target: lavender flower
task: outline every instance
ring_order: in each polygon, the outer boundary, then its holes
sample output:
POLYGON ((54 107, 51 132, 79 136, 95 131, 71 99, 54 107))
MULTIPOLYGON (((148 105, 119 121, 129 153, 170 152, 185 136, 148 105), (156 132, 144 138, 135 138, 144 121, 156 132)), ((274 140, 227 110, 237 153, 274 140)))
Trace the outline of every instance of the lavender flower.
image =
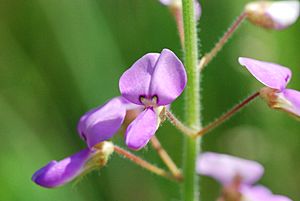
POLYGON ((277 64, 266 62, 256 60, 248 58, 239 58, 239 63, 247 68, 248 71, 259 81, 266 86, 260 92, 261 96, 268 104, 271 108, 285 111, 297 117, 300 117, 300 92, 292 89, 287 89, 286 87, 290 80, 292 75, 291 71, 287 68, 277 64))
POLYGON ((85 174, 95 169, 102 167, 106 164, 109 157, 113 152, 114 148, 113 144, 109 142, 104 142, 99 144, 95 148, 91 149, 87 148, 75 154, 60 161, 52 161, 39 170, 32 176, 32 180, 37 184, 44 187, 51 188, 60 186, 65 184, 80 176, 85 174))
POLYGON ((274 2, 270 1, 260 1, 252 2, 246 5, 245 10, 246 16, 247 14, 247 19, 254 24, 269 29, 283 29, 288 27, 294 23, 295 23, 299 16, 300 8, 300 4, 298 0, 291 0, 289 1, 278 1, 274 2))
POLYGON ((145 55, 133 64, 121 77, 119 82, 119 86, 122 96, 132 103, 140 106, 144 106, 145 110, 141 112, 133 122, 127 128, 125 136, 125 141, 128 147, 135 150, 142 149, 155 133, 160 123, 159 115, 164 106, 168 105, 176 99, 183 91, 186 85, 187 79, 186 73, 182 63, 173 52, 165 48, 161 53, 149 53, 145 55))
POLYGON ((219 154, 210 152, 207 152, 200 155, 197 159, 197 173, 212 177, 224 185, 228 185, 232 183, 237 177, 241 182, 241 183, 249 185, 255 183, 259 179, 260 179, 263 174, 264 170, 263 166, 258 163, 257 162, 239 158, 232 156, 223 154, 219 154))
POLYGON ((228 200, 251 201, 292 201, 287 197, 279 195, 274 195, 270 190, 265 187, 261 186, 252 186, 263 174, 264 170, 263 166, 258 163, 254 161, 247 160, 232 156, 228 155, 209 152, 207 152, 198 156, 196 170, 198 174, 209 176, 215 179, 221 183, 224 188, 222 197, 220 200, 224 201, 228 200))
POLYGON ((97 144, 101 142, 109 139, 119 130, 123 123, 127 112, 130 111, 139 110, 140 106, 133 104, 129 102, 125 99, 121 97, 117 97, 110 100, 102 106, 96 108, 89 111, 81 117, 77 127, 78 132, 81 138, 86 142, 89 147, 92 147, 97 144))
POLYGON ((259 185, 251 187, 249 186, 243 186, 240 191, 241 191, 242 196, 241 201, 292 201, 291 199, 285 196, 279 195, 275 195, 267 188, 263 186, 259 185))

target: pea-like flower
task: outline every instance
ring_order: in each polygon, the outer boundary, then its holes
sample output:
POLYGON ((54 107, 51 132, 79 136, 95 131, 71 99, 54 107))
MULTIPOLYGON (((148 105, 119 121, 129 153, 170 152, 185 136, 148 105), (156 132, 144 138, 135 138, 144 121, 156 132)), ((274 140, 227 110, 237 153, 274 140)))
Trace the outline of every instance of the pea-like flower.
MULTIPOLYGON (((181 11, 182 7, 182 0, 159 0, 162 4, 171 8, 171 9, 175 8, 176 9, 180 9, 181 11)), ((199 20, 201 16, 202 11, 200 3, 199 4, 198 0, 194 0, 195 16, 197 20, 199 20)))
POLYGON ((295 23, 299 16, 300 8, 300 4, 298 0, 287 0, 285 1, 257 1, 248 3, 245 8, 245 12, 249 21, 256 25, 269 29, 282 29, 286 28, 295 23))
POLYGON ((254 186, 252 185, 263 175, 264 169, 262 165, 255 161, 248 160, 224 154, 213 153, 211 152, 207 152, 200 155, 197 159, 196 170, 198 174, 205 175, 213 178, 220 182, 224 187, 221 199, 219 200, 226 201, 230 200, 237 201, 291 201, 288 197, 280 195, 274 195, 270 190, 263 186, 258 185, 254 186))
POLYGON ((87 144, 89 147, 77 153, 58 162, 56 161, 52 161, 35 173, 32 178, 34 182, 41 186, 49 188, 57 187, 65 184, 84 174, 88 173, 94 169, 101 168, 106 164, 109 157, 112 153, 114 149, 114 145, 110 142, 104 141, 111 138, 120 128, 126 119, 129 118, 129 122, 142 111, 142 107, 131 103, 121 97, 115 97, 104 104, 104 105, 89 111, 81 117, 77 128, 80 136, 87 144))
POLYGON ((138 106, 142 106, 145 108, 127 128, 125 136, 125 142, 129 148, 136 150, 143 148, 155 133, 160 123, 159 115, 164 106, 171 104, 183 91, 186 85, 187 79, 186 73, 182 63, 173 52, 165 48, 161 53, 149 53, 145 55, 133 64, 121 77, 119 82, 119 86, 122 96, 130 102, 138 106))
POLYGON ((277 64, 261 61, 256 60, 248 58, 239 58, 239 63, 244 66, 245 66, 248 71, 259 81, 266 86, 260 92, 261 97, 266 101, 271 108, 276 109, 282 110, 299 118, 300 114, 300 92, 292 89, 287 89, 286 87, 290 80, 292 76, 290 69, 277 64))
POLYGON ((200 155, 197 160, 197 172, 204 175, 209 176, 215 179, 225 186, 230 184, 234 182, 237 178, 241 183, 249 185, 253 185, 256 181, 260 179, 264 172, 264 169, 262 165, 254 161, 244 159, 228 155, 209 152, 207 152, 200 155))
POLYGON ((60 186, 65 184, 73 180, 78 177, 87 173, 95 169, 103 167, 107 163, 109 156, 113 153, 114 147, 111 142, 102 142, 95 147, 91 149, 87 148, 75 154, 60 161, 52 161, 39 170, 32 176, 32 180, 37 184, 44 187, 48 188, 52 188, 60 186))

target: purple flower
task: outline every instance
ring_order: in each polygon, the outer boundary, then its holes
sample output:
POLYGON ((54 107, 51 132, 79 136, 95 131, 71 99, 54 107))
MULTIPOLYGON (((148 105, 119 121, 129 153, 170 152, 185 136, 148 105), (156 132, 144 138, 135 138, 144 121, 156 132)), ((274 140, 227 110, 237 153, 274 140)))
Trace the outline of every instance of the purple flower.
POLYGON ((300 117, 300 92, 292 89, 286 89, 286 87, 291 78, 292 74, 288 68, 272 63, 260 61, 248 58, 239 58, 239 63, 247 68, 248 71, 259 81, 267 87, 263 88, 260 92, 262 98, 267 101, 267 102, 271 108, 278 109, 285 111, 297 117, 300 117))
POLYGON ((187 79, 186 73, 182 63, 173 52, 165 48, 161 53, 149 53, 145 55, 133 64, 121 77, 119 82, 119 86, 122 96, 132 103, 145 108, 127 128, 125 136, 125 141, 128 147, 135 150, 142 149, 155 133, 160 123, 159 115, 164 106, 171 104, 183 91, 186 85, 187 79))
POLYGON ((243 186, 240 191, 241 191, 242 195, 242 201, 292 201, 291 199, 285 196, 279 195, 275 195, 267 188, 263 186, 257 185, 259 186, 252 186, 254 187, 247 186, 243 186))
POLYGON ((235 178, 239 178, 240 182, 244 184, 251 184, 255 183, 259 179, 260 179, 263 174, 264 170, 263 166, 258 163, 254 161, 247 160, 232 156, 223 154, 219 154, 210 152, 207 152, 202 154, 197 158, 197 162, 196 171, 200 174, 212 177, 224 185, 228 185, 234 182, 235 178))
POLYGON ((44 187, 51 188, 60 186, 73 180, 74 179, 95 169, 103 166, 106 164, 109 157, 113 152, 114 148, 112 143, 108 142, 104 142, 100 144, 95 148, 91 149, 87 148, 75 154, 60 161, 52 161, 39 170, 35 172, 33 176, 32 175, 32 180, 37 184, 44 187))
MULTIPOLYGON (((162 4, 171 8, 171 9, 173 8, 178 9, 182 9, 182 0, 159 0, 162 4)), ((194 0, 195 14, 196 19, 199 20, 201 16, 202 11, 200 3, 199 4, 198 0, 194 0)))
POLYGON ((103 105, 97 108, 93 109, 89 111, 81 117, 77 127, 78 132, 81 138, 87 143, 88 147, 92 147, 101 142, 109 139, 119 130, 123 123, 127 112, 133 110, 137 110, 142 107, 129 102, 125 99, 121 97, 117 97, 110 100, 103 105))
POLYGON ((247 19, 256 25, 261 26, 265 28, 272 29, 283 29, 288 27, 294 23, 295 23, 299 16, 300 6, 300 4, 298 0, 292 0, 288 1, 278 1, 274 2, 270 1, 259 1, 248 3, 245 9, 245 13, 247 14, 247 19))
POLYGON ((263 166, 256 162, 228 155, 209 152, 207 152, 200 155, 197 159, 196 170, 198 174, 209 176, 215 179, 221 183, 224 187, 222 197, 220 200, 230 200, 253 201, 292 201, 287 197, 279 195, 274 195, 270 190, 265 187, 261 186, 252 186, 263 174, 264 170, 263 166))

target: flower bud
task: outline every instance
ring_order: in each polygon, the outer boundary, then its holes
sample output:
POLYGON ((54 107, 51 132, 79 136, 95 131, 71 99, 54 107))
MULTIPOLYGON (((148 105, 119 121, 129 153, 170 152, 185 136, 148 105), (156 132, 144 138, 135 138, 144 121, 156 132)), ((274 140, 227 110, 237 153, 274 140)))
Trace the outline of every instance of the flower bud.
POLYGON ((300 4, 298 0, 288 0, 284 1, 263 1, 251 2, 247 4, 245 8, 245 12, 249 21, 256 25, 269 29, 274 29, 278 30, 286 28, 295 23, 299 16, 300 4))
POLYGON ((98 168, 105 166, 110 156, 113 152, 114 148, 113 143, 105 141, 97 145, 92 149, 85 149, 75 154, 60 161, 52 161, 42 168, 34 173, 32 177, 32 181, 39 185, 43 187, 52 188, 60 186, 65 184, 82 175, 86 174, 91 171, 98 168))
POLYGON ((270 108, 275 109, 281 110, 287 112, 292 115, 298 118, 300 118, 300 92, 292 89, 286 89, 280 92, 280 91, 266 87, 260 90, 260 95, 268 104, 270 108))

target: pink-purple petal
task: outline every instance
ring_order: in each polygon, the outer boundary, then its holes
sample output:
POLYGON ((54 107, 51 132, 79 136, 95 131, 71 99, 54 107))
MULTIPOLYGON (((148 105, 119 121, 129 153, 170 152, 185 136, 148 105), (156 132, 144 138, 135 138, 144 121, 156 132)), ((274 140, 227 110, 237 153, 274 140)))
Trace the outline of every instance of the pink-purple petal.
POLYGON ((266 86, 271 88, 276 89, 281 91, 286 88, 286 86, 290 80, 292 75, 291 70, 286 67, 276 64, 268 62, 261 61, 253 59, 240 57, 239 59, 239 63, 244 66, 245 66, 248 71, 259 81, 266 86))
POLYGON ((296 90, 290 89, 285 89, 281 94, 283 95, 281 96, 279 95, 280 97, 276 99, 280 100, 280 101, 276 103, 276 107, 278 107, 278 108, 286 111, 295 116, 300 117, 300 92, 296 90))
POLYGON ((292 201, 291 199, 285 196, 279 195, 275 195, 267 188, 263 186, 257 185, 259 186, 243 186, 240 191, 242 195, 242 201, 244 200, 247 201, 292 201))
POLYGON ((93 154, 93 151, 89 149, 85 149, 77 153, 58 162, 56 161, 52 161, 50 162, 45 166, 36 172, 35 173, 32 177, 32 181, 39 185, 47 188, 51 188, 60 186, 68 182, 69 182, 81 174, 84 170, 84 166, 93 154))
POLYGON ((256 182, 262 176, 264 171, 263 166, 256 162, 228 155, 209 152, 207 152, 200 155, 197 159, 197 164, 196 169, 198 173, 204 175, 209 176, 215 179, 224 185, 227 185, 233 182, 236 177, 242 178, 242 183, 247 184, 252 184, 256 182))
POLYGON ((126 112, 127 107, 133 106, 121 97, 116 98, 112 99, 102 106, 91 110, 81 117, 80 121, 79 121, 77 129, 82 139, 85 140, 88 146, 91 147, 101 142, 111 138, 120 128, 125 118, 126 112))
POLYGON ((155 65, 160 55, 161 54, 155 53, 148 53, 134 63, 129 69, 124 72, 119 81, 119 88, 122 95, 125 98, 131 102, 137 104, 141 105, 140 97, 145 95, 145 97, 149 95, 149 89, 152 76, 153 72, 155 68, 155 65))
POLYGON ((281 1, 273 2, 271 3, 266 10, 266 15, 270 17, 272 20, 274 25, 274 29, 284 29, 290 26, 296 22, 299 16, 300 6, 300 4, 298 0, 283 0, 285 1, 281 1))
POLYGON ((155 111, 151 108, 147 108, 141 113, 138 116, 128 127, 126 131, 125 138, 125 142, 127 146, 131 149, 136 150, 138 150, 144 147, 152 137, 155 133, 158 127, 158 116, 155 111))
POLYGON ((174 53, 168 49, 164 49, 161 53, 155 66, 155 69, 153 73, 150 85, 150 89, 149 93, 153 96, 157 96, 158 100, 157 105, 167 105, 174 101, 183 91, 186 85, 187 79, 186 72, 182 63, 174 53))

